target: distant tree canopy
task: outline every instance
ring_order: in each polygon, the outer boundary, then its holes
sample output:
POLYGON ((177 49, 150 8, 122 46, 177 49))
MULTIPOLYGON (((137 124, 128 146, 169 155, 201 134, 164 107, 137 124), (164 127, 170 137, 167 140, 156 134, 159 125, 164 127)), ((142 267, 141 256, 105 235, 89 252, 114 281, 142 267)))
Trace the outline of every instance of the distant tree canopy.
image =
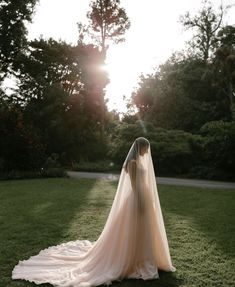
MULTIPOLYGON (((180 18, 185 28, 196 32, 185 51, 176 52, 163 64, 157 67, 153 74, 141 75, 139 79, 139 86, 132 95, 132 101, 139 111, 136 115, 124 117, 123 127, 125 135, 120 128, 115 134, 120 136, 112 142, 114 146, 121 142, 120 138, 127 138, 127 129, 134 129, 133 125, 141 127, 137 118, 146 123, 152 123, 157 130, 153 133, 153 128, 149 128, 149 124, 145 124, 148 138, 153 140, 153 153, 158 155, 154 161, 159 163, 157 170, 164 174, 174 174, 187 172, 193 177, 229 179, 234 179, 235 169, 234 151, 235 133, 235 26, 223 26, 223 17, 226 10, 222 6, 217 12, 209 1, 204 1, 204 5, 196 15, 192 16, 188 13, 180 18), (155 149, 158 145, 159 149, 155 149)), ((114 154, 118 159, 118 154, 114 154)), ((144 130, 140 134, 144 134, 144 130)))
POLYGON ((216 48, 217 48, 218 40, 216 36, 218 30, 221 28, 222 24, 223 17, 227 9, 221 5, 218 12, 215 10, 211 2, 207 0, 202 1, 204 4, 195 16, 191 16, 189 12, 188 12, 183 16, 180 17, 180 20, 186 30, 192 29, 195 33, 191 41, 189 41, 189 48, 192 49, 192 53, 194 54, 196 53, 198 57, 201 57, 205 62, 209 58, 216 48))
POLYGON ((107 148, 107 141, 105 135, 105 124, 110 120, 104 97, 104 89, 109 81, 107 73, 101 68, 104 64, 109 41, 117 43, 123 41, 125 32, 131 25, 124 9, 120 7, 120 1, 114 0, 91 1, 90 5, 91 9, 87 15, 90 22, 88 32, 84 25, 80 25, 80 32, 78 41, 76 45, 70 45, 63 41, 57 41, 52 38, 46 40, 42 38, 27 41, 26 21, 31 22, 37 0, 20 1, 0 1, 0 83, 11 74, 16 78, 16 88, 12 88, 13 93, 8 97, 1 88, 0 91, 1 108, 0 113, 1 124, 0 128, 1 138, 6 138, 5 143, 1 142, 0 161, 0 168, 6 169, 17 168, 33 168, 42 164, 50 154, 55 153, 62 155, 66 162, 79 159, 90 160, 104 156, 107 148), (85 43, 82 37, 82 29, 87 34, 89 41, 85 43), (33 151, 39 156, 39 160, 33 159, 33 151), (14 160, 21 151, 22 157, 14 160), (17 152, 13 152, 14 147, 17 152))
POLYGON ((133 102, 138 109, 140 118, 153 122, 156 126, 173 129, 182 129, 186 131, 197 132, 204 123, 216 120, 232 121, 234 117, 235 71, 235 27, 231 26, 222 26, 223 8, 221 8, 220 13, 214 12, 213 7, 206 2, 207 5, 203 7, 195 17, 190 16, 188 12, 185 16, 181 18, 182 23, 188 28, 197 28, 197 33, 189 44, 190 53, 181 52, 175 53, 163 64, 159 66, 155 73, 140 77, 139 87, 132 95, 133 102))

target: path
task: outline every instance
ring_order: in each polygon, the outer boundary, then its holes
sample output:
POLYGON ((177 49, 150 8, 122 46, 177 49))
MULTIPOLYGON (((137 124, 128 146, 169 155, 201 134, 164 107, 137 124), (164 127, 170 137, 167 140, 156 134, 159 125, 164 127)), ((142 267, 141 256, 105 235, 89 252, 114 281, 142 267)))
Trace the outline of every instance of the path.
MULTIPOLYGON (((231 182, 215 181, 210 180, 188 179, 175 178, 165 177, 157 177, 156 179, 158 184, 172 185, 191 186, 197 187, 214 188, 216 188, 235 189, 235 182, 231 182)), ((67 172, 70 177, 81 178, 94 178, 99 179, 114 180, 118 180, 119 178, 119 174, 105 173, 89 172, 67 171, 67 172)))

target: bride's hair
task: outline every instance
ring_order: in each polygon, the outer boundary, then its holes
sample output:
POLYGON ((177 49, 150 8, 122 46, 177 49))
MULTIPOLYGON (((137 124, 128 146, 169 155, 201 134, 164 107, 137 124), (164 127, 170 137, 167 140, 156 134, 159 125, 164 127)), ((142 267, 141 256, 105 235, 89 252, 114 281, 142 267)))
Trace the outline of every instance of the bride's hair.
POLYGON ((140 154, 141 149, 144 147, 149 147, 150 145, 149 141, 145 138, 143 137, 140 137, 136 138, 132 146, 132 148, 129 153, 123 165, 123 167, 127 173, 128 171, 128 163, 132 160, 136 160, 137 158, 140 154))

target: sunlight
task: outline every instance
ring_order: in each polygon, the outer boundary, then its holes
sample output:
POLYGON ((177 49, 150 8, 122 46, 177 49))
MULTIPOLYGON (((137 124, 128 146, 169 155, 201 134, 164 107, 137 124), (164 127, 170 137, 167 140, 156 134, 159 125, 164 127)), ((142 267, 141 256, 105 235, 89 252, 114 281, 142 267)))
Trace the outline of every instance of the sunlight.
POLYGON ((101 68, 105 69, 109 73, 110 82, 106 89, 106 98, 109 100, 108 105, 109 109, 115 109, 120 112, 124 112, 127 110, 126 106, 126 102, 123 98, 123 96, 127 96, 129 98, 135 87, 137 87, 137 80, 141 73, 142 72, 146 72, 151 64, 146 58, 139 59, 138 55, 138 51, 135 52, 131 47, 127 48, 127 46, 114 47, 116 48, 110 47, 107 56, 106 65, 101 68))
MULTIPOLYGON (((147 5, 145 0, 135 1, 122 0, 122 5, 126 10, 131 22, 131 26, 125 35, 126 42, 116 45, 110 44, 107 54, 106 65, 105 69, 109 74, 110 82, 106 88, 106 98, 108 101, 107 105, 109 110, 115 109, 120 112, 127 111, 126 104, 123 98, 124 94, 129 99, 134 89, 138 84, 138 79, 141 73, 152 72, 154 67, 162 63, 175 51, 185 48, 185 41, 191 37, 191 32, 186 33, 179 22, 179 15, 183 14, 187 11, 196 11, 201 4, 201 0, 161 1, 149 0, 147 5)), ((85 24, 87 20, 86 14, 89 9, 89 1, 81 0, 82 1, 73 0, 59 1, 53 0, 49 1, 45 0, 41 0, 37 8, 37 12, 34 17, 33 22, 27 25, 29 40, 41 35, 45 38, 52 36, 55 39, 62 39, 75 44, 78 36, 76 23, 80 21, 85 24)), ((227 21, 232 22, 234 18, 234 8, 226 17, 227 21)), ((224 0, 224 5, 229 4, 232 0, 224 0)), ((219 5, 222 0, 213 0, 219 5)))

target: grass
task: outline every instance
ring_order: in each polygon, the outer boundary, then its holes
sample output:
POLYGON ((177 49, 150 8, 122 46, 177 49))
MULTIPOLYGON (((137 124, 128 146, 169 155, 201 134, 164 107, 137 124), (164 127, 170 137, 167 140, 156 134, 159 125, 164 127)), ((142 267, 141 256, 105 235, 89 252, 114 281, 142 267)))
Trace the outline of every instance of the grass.
MULTIPOLYGON (((0 287, 8 287, 39 286, 24 280, 11 280, 11 269, 21 260, 27 259, 41 250, 49 246, 72 240, 81 239, 96 240, 101 232, 110 210, 117 186, 117 182, 113 182, 102 180, 66 178, 50 178, 46 179, 36 179, 4 181, 0 182, 0 287)), ((178 270, 174 273, 160 272, 160 279, 147 281, 131 279, 120 282, 113 282, 112 286, 129 287, 133 286, 164 287, 225 286, 234 286, 235 278, 235 226, 234 222, 235 190, 210 189, 175 186, 157 185, 162 208, 173 264, 178 270)), ((49 284, 42 284, 41 286, 53 286, 49 284)))

